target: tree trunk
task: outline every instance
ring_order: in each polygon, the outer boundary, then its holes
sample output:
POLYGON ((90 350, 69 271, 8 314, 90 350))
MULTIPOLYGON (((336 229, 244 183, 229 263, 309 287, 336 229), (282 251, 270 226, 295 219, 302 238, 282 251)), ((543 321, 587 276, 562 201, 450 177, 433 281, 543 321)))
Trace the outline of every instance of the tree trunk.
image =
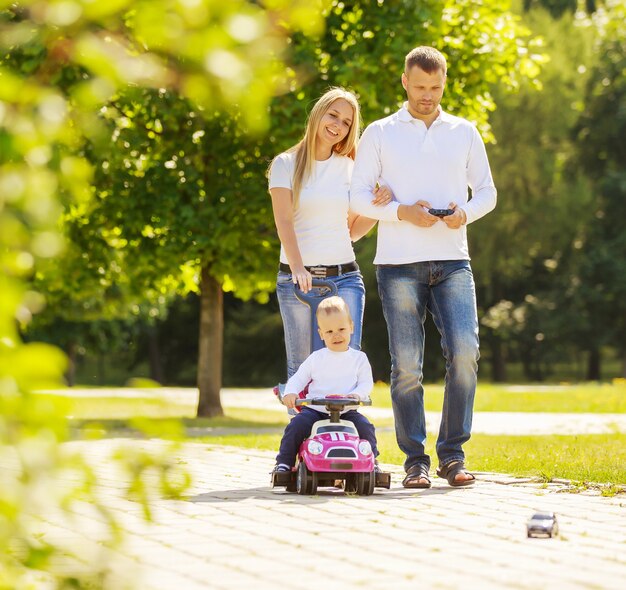
POLYGON ((525 347, 520 350, 520 358, 522 365, 524 377, 525 381, 531 382, 535 380, 534 379, 532 364, 532 360, 531 355, 525 347))
POLYGON ((156 326, 151 325, 147 327, 148 347, 149 354, 150 378, 162 385, 165 381, 163 367, 162 365, 157 331, 156 326))
POLYGON ((77 346, 75 342, 70 342, 67 346, 68 367, 65 376, 68 387, 72 387, 75 385, 76 365, 76 358, 77 346))
POLYGON ((601 378, 601 357, 599 349, 593 349, 589 351, 587 373, 587 377, 586 377, 588 381, 599 381, 601 378))
POLYGON ((499 338, 494 338, 491 342, 491 353, 492 357, 491 361, 492 369, 492 380, 497 383, 501 383, 506 382, 507 378, 506 363, 502 342, 499 338))
POLYGON ((206 267, 201 272, 199 355, 197 380, 199 392, 198 410, 197 415, 203 417, 223 416, 223 411, 220 400, 220 393, 222 381, 223 331, 223 295, 220 284, 210 275, 206 267))
POLYGON ((104 355, 98 351, 97 361, 97 365, 98 385, 105 385, 106 381, 106 364, 104 355))

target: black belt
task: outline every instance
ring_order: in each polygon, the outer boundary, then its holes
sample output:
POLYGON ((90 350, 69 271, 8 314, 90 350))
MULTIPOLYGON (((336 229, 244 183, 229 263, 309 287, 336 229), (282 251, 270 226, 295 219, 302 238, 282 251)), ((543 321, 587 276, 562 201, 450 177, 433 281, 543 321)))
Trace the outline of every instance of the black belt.
MULTIPOLYGON (((323 278, 341 275, 350 272, 359 271, 358 263, 354 262, 344 264, 327 266, 323 265, 311 266, 305 266, 305 269, 309 271, 313 278, 323 278)), ((281 262, 279 265, 279 271, 291 274, 290 266, 281 262)))

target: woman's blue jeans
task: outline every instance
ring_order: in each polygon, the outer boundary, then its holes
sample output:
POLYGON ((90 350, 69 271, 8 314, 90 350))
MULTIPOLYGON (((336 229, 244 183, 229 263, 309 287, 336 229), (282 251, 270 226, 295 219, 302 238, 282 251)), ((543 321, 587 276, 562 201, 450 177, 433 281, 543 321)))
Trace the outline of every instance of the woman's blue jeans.
POLYGON ((479 355, 478 324, 474 281, 469 261, 459 260, 377 266, 378 289, 388 330, 391 361, 391 395, 398 446, 406 455, 405 470, 419 463, 430 467, 430 457, 425 453, 426 427, 422 368, 425 338, 424 325, 427 311, 431 313, 441 337, 441 346, 446 363, 445 387, 441 421, 436 448, 441 467, 457 460, 465 460, 462 445, 470 439, 479 355))
MULTIPOLYGON (((300 365, 311 353, 311 338, 312 320, 310 308, 296 298, 291 274, 278 271, 276 291, 283 323, 285 340, 287 363, 287 379, 296 372, 300 365)), ((365 289, 361 273, 357 270, 333 277, 328 277, 324 280, 335 282, 338 289, 338 295, 344 299, 349 307, 354 325, 354 332, 350 341, 350 347, 360 350, 365 299, 365 289)))

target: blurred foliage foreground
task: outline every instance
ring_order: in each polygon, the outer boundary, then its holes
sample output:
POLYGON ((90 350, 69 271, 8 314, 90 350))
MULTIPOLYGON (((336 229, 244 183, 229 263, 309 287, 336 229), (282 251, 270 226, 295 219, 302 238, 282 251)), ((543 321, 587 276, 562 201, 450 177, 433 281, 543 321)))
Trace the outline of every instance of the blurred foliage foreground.
MULTIPOLYGON (((317 2, 271 0, 266 10, 259 2, 204 0, 193 2, 170 0, 115 0, 107 3, 88 0, 0 0, 0 465, 0 589, 45 588, 119 588, 133 585, 130 580, 113 581, 105 548, 118 545, 122 536, 110 509, 98 499, 96 475, 81 455, 63 443, 69 438, 63 405, 30 392, 61 383, 67 360, 56 348, 36 343, 24 345, 17 330, 44 306, 43 295, 28 290, 27 284, 42 261, 54 259, 64 248, 58 221, 64 207, 86 203, 91 192, 92 170, 81 149, 86 137, 97 142, 99 130, 98 111, 118 90, 129 87, 166 88, 208 108, 239 102, 250 117, 249 126, 262 125, 261 114, 275 90, 276 73, 281 70, 286 29, 304 30, 319 23, 317 2), (104 548, 99 558, 81 560, 83 569, 55 571, 53 565, 61 562, 66 550, 46 540, 45 520, 48 515, 64 515, 68 522, 83 502, 99 513, 104 524, 104 538, 93 540, 104 548)), ((140 502, 145 518, 150 518, 148 489, 169 497, 179 497, 189 483, 187 475, 171 462, 173 454, 165 447, 162 454, 147 454, 132 448, 119 448, 110 458, 118 468, 129 498, 140 502)))
MULTIPOLYGON (((64 404, 45 397, 22 392, 0 397, 0 541, 0 589, 14 590, 20 588, 132 588, 132 581, 119 582, 110 568, 111 550, 119 548, 123 539, 114 511, 99 498, 97 477, 86 456, 78 450, 59 443, 68 440, 69 435, 64 404), (87 504, 102 525, 100 538, 89 539, 99 550, 97 555, 84 556, 84 547, 64 546, 51 540, 49 518, 71 530, 77 526, 73 515, 83 512, 87 504)), ((157 453, 148 453, 127 444, 112 446, 106 461, 116 463, 126 498, 140 503, 145 520, 151 520, 150 501, 154 497, 180 498, 190 483, 189 476, 174 460, 176 443, 168 443, 157 453)), ((28 350, 21 358, 32 360, 34 352, 39 363, 48 362, 50 370, 58 359, 54 350, 28 350)))

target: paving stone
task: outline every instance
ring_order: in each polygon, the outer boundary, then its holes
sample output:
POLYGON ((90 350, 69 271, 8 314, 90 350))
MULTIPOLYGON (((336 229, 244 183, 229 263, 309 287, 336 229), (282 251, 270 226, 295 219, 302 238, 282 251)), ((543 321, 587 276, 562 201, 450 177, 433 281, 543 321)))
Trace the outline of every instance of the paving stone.
MULTIPOLYGON (((464 589, 539 588, 621 590, 626 574, 626 496, 563 493, 567 484, 544 485, 497 474, 479 474, 475 486, 458 489, 435 477, 431 490, 404 490, 400 485, 402 470, 392 465, 394 477, 391 490, 378 490, 370 497, 347 496, 342 490, 322 490, 312 498, 270 489, 268 471, 274 452, 250 451, 190 442, 171 452, 193 475, 193 484, 186 498, 178 501, 154 499, 151 504, 155 517, 152 524, 143 521, 140 506, 124 498, 123 481, 108 458, 112 449, 130 443, 135 450, 162 451, 166 446, 161 440, 106 440, 68 443, 68 447, 85 455, 102 483, 98 493, 126 533, 126 544, 114 562, 113 576, 119 576, 121 590, 130 584, 126 571, 140 590, 220 590, 280 588, 303 590, 324 588, 380 590, 418 588, 464 589), (525 523, 532 513, 541 509, 556 511, 562 533, 554 539, 526 539, 525 523)), ((74 520, 50 513, 38 524, 46 533, 81 555, 98 555, 104 518, 87 505, 76 504, 74 520)))
MULTIPOLYGON (((323 491, 312 498, 270 489, 266 468, 274 453, 254 451, 246 456, 227 448, 188 442, 177 451, 191 472, 203 474, 202 480, 195 479, 189 497, 182 501, 155 500, 155 523, 142 523, 136 505, 122 498, 121 484, 107 475, 106 447, 110 440, 78 444, 88 450, 93 466, 108 484, 102 493, 109 496, 123 527, 128 527, 127 554, 141 572, 141 590, 269 588, 281 587, 306 590, 319 587, 348 589, 406 588, 424 585, 433 588, 618 588, 626 573, 626 502, 620 497, 558 493, 564 485, 548 488, 497 474, 486 474, 473 486, 456 490, 437 478, 429 490, 380 489, 371 497, 346 496, 341 490, 323 491), (525 522, 538 508, 556 511, 562 534, 554 539, 526 539, 525 522)), ((87 520, 81 531, 101 528, 95 513, 82 506, 75 518, 87 520)), ((160 441, 133 441, 146 450, 159 447, 160 441)), ((68 541, 68 529, 62 528, 64 540, 68 541)))

